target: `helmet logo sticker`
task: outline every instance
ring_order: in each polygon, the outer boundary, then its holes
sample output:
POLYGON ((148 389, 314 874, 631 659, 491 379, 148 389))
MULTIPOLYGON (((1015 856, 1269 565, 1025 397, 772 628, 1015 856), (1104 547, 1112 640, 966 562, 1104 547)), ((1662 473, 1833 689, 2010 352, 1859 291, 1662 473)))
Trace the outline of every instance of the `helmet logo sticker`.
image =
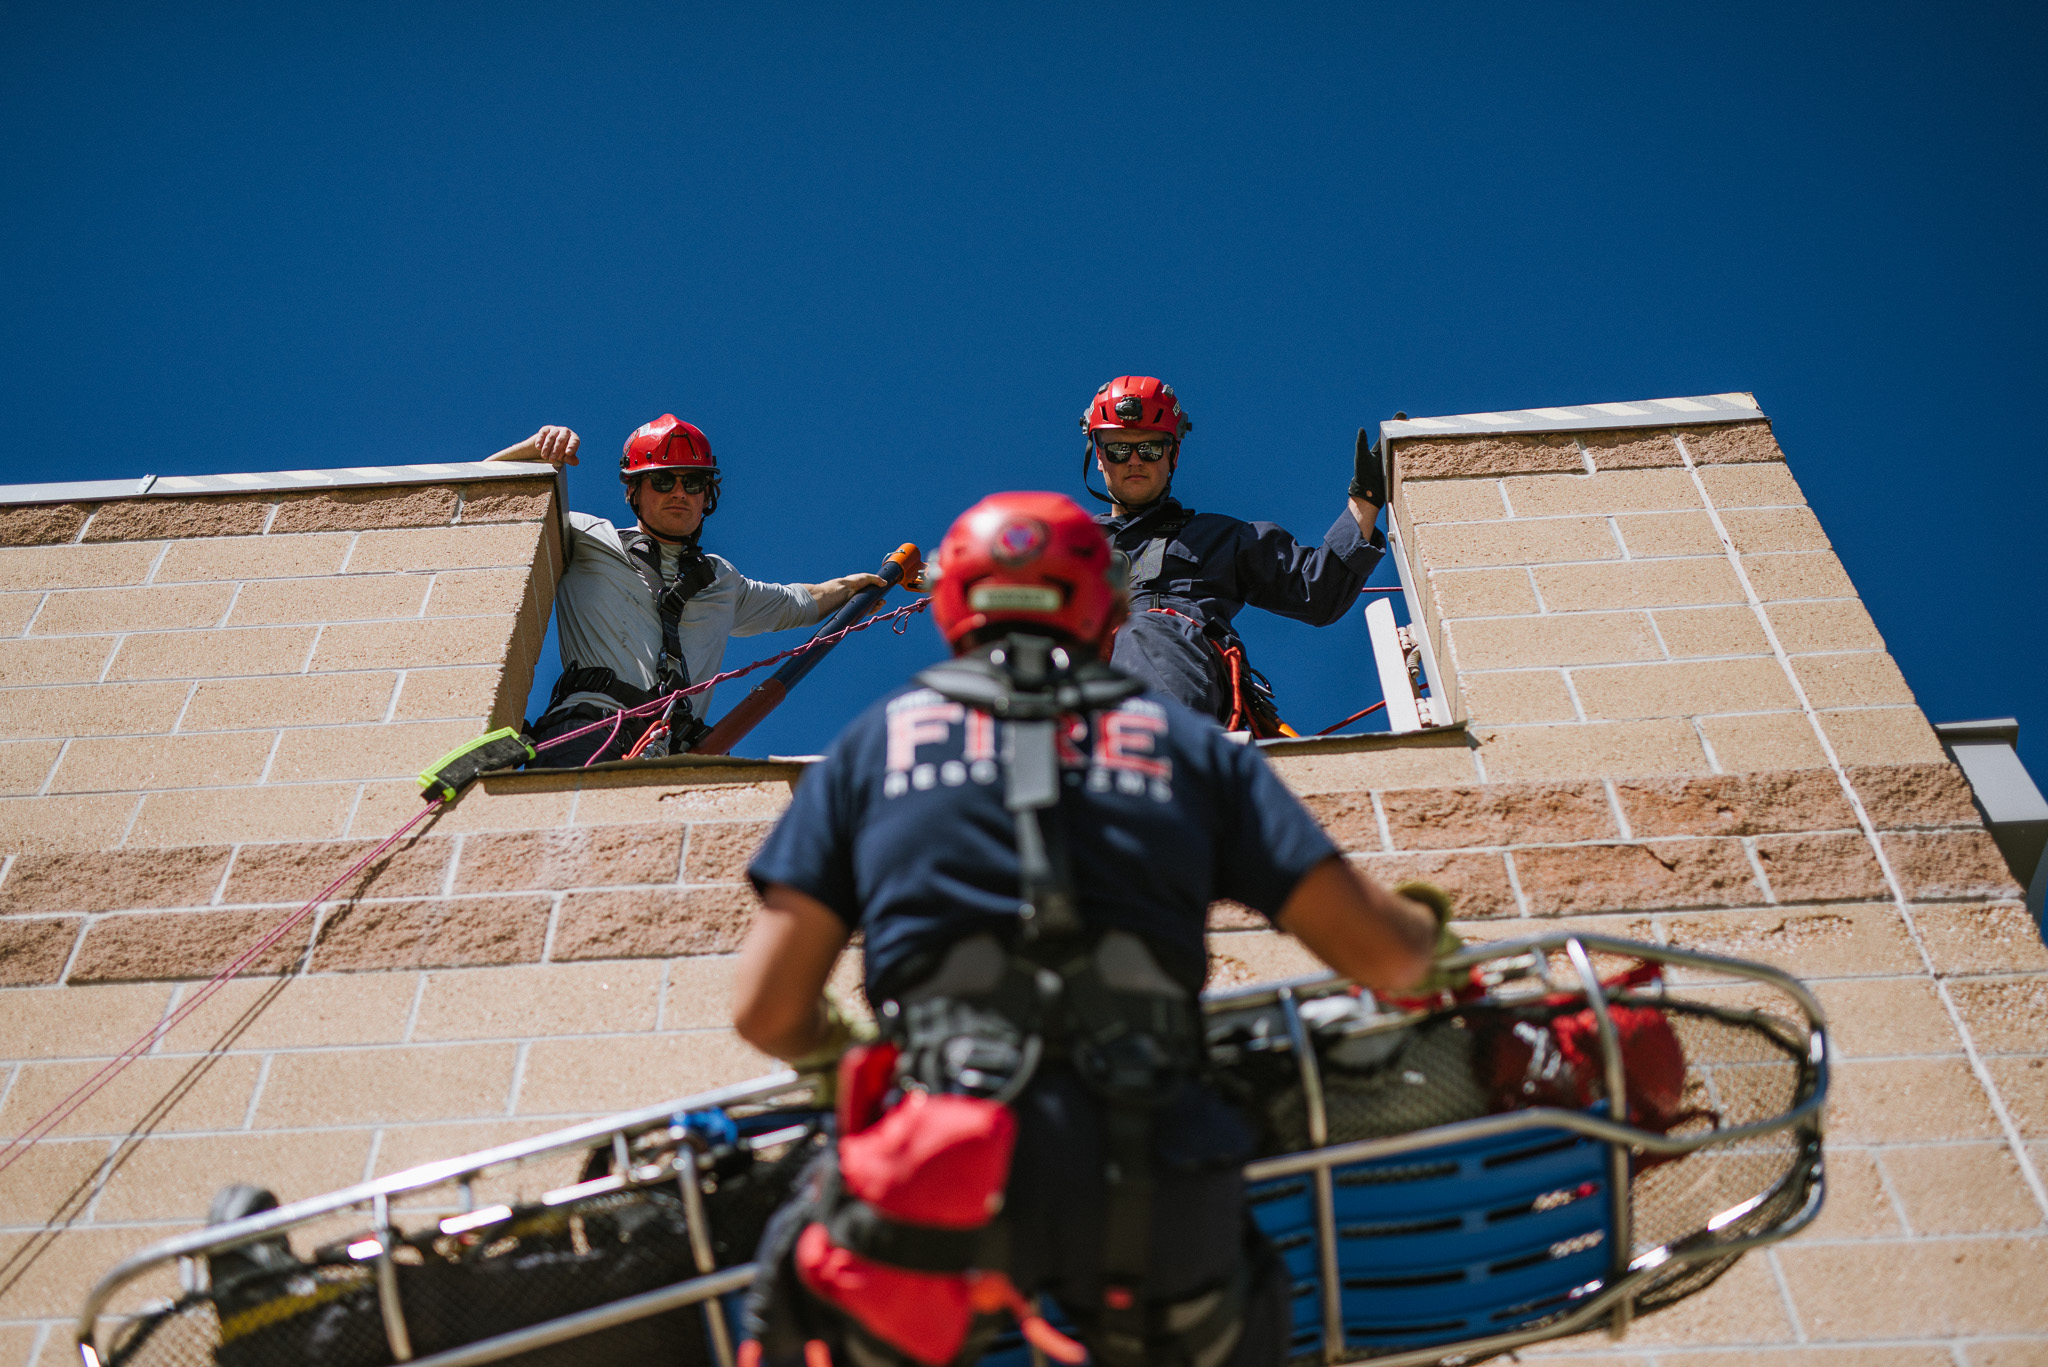
POLYGON ((1044 524, 1036 519, 1012 519, 998 530, 991 544, 991 557, 1003 565, 1015 567, 1037 559, 1044 552, 1048 539, 1048 530, 1044 524))

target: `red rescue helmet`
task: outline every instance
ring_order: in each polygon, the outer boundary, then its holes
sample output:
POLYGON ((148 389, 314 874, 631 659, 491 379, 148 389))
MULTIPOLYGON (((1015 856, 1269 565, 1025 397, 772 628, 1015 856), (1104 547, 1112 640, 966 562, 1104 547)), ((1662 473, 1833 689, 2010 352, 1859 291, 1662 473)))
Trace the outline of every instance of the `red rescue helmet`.
POLYGON ((629 482, 634 476, 659 468, 707 468, 715 471, 718 467, 708 439, 700 429, 669 414, 663 416, 636 429, 626 441, 620 464, 621 479, 629 482))
POLYGON ((1171 386, 1156 378, 1144 376, 1121 376, 1101 386, 1080 418, 1081 427, 1093 437, 1096 432, 1112 429, 1132 429, 1162 432, 1178 441, 1191 430, 1192 422, 1180 405, 1171 386))
POLYGON ((961 515, 948 531, 936 555, 940 578, 932 596, 932 612, 941 634, 958 653, 974 634, 999 623, 1045 627, 1106 656, 1115 631, 1127 613, 1124 588, 1112 580, 1112 550, 1102 530, 1083 509, 1065 496, 1047 492, 1006 492, 988 496, 961 515))

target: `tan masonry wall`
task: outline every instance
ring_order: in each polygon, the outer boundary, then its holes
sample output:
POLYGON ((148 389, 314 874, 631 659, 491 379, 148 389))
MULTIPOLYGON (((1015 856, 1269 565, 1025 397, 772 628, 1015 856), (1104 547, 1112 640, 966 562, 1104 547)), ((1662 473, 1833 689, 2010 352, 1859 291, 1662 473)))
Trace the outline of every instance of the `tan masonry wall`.
MULTIPOLYGON (((1406 740, 1320 742, 1273 751, 1275 766, 1349 853, 1380 877, 1431 876, 1457 892, 1467 934, 1494 938, 1560 922, 1761 958, 1807 976, 1833 1015, 1840 1050, 1826 1214, 1818 1227, 1628 1337, 1563 1344, 1553 1358, 1650 1367, 1758 1360, 1793 1367, 1937 1363, 1995 1367, 2048 1363, 2048 959, 1954 769, 1945 763, 1763 426, 1571 436, 1402 443, 1396 503, 1445 668, 1456 670, 1470 728, 1406 740)), ((0 841, 0 1133, 16 1133, 417 807, 408 775, 450 743, 518 713, 554 579, 544 484, 515 517, 478 524, 475 490, 384 490, 338 507, 435 505, 434 522, 303 527, 220 500, 188 526, 91 516, 1 509, 0 690, 177 686, 184 701, 162 726, 98 734, 79 724, 12 738, 32 776, 0 841), (81 742, 125 735, 134 748, 247 731, 284 748, 295 732, 324 731, 347 744, 291 743, 353 760, 316 773, 237 770, 218 790, 246 795, 185 828, 142 818, 213 788, 171 768, 107 793, 57 783, 81 742), (288 670, 128 679, 110 671, 137 637, 286 629, 309 633, 288 670), (229 582, 164 577, 207 547, 239 584, 211 617, 187 624, 62 596, 229 582), (8 649, 106 637, 90 679, 17 677, 8 649), (331 785, 355 794, 342 824, 272 820, 263 798, 331 785), (77 582, 90 555, 145 545, 151 558, 121 582, 77 582), (288 621, 234 619, 251 591, 325 606, 288 621), (379 620, 382 655, 321 655, 356 620, 379 620), (384 706, 339 714, 318 690, 353 677, 384 706), (40 809, 109 798, 127 804, 117 827, 40 809), (405 710, 421 676, 459 700, 427 716, 405 710), (350 543, 329 561, 265 543, 339 535, 350 543), (244 679, 285 680, 310 700, 284 713, 244 679), (426 624, 438 601, 468 607, 454 635, 426 624), (448 587, 499 583, 505 597, 436 598, 448 587), (200 695, 224 699, 209 730, 188 723, 200 695)), ((730 960, 753 904, 741 870, 800 777, 799 766, 679 764, 637 772, 489 779, 204 1009, 0 1179, 0 1363, 65 1361, 69 1316, 90 1280, 125 1252, 194 1223, 220 1184, 258 1179, 289 1199, 502 1139, 755 1073, 765 1065, 723 1029, 730 960)), ((1232 982, 1300 970, 1299 947, 1219 905, 1213 976, 1232 982)))

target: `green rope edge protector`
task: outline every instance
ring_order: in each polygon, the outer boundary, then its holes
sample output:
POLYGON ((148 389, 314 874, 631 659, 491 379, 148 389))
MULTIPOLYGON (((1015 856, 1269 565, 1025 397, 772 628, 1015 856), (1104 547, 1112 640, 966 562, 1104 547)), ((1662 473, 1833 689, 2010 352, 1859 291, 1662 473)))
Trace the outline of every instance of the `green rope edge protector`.
POLYGON ((485 771, 513 767, 535 759, 537 753, 531 742, 516 728, 506 727, 489 733, 457 747, 439 758, 418 775, 424 801, 452 801, 485 771))

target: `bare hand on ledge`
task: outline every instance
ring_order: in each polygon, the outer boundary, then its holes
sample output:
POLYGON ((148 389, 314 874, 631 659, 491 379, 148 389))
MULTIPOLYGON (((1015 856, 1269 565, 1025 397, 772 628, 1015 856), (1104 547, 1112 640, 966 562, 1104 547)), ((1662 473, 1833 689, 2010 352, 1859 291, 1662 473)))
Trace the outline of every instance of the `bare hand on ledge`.
POLYGON ((546 462, 558 469, 566 465, 580 464, 577 454, 580 447, 580 436, 567 426, 544 426, 532 436, 487 458, 488 461, 523 462, 546 462))

